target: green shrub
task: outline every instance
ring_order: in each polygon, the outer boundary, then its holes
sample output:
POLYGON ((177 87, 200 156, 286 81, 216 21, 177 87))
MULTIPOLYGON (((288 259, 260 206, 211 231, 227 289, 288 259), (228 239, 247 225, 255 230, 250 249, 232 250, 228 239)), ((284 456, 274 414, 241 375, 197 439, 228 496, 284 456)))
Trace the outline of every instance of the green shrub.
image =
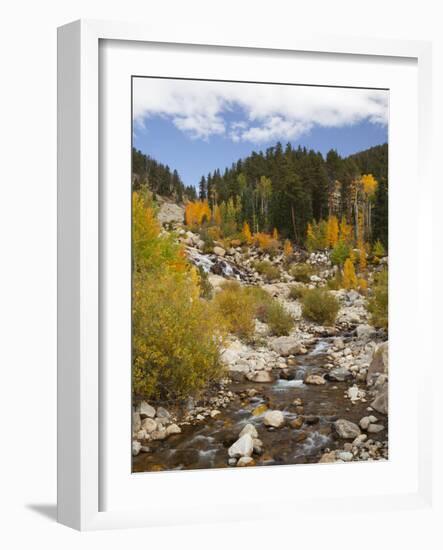
POLYGON ((372 291, 372 295, 368 303, 368 309, 371 314, 371 324, 378 328, 388 328, 388 269, 384 269, 379 273, 377 274, 372 291))
POLYGON ((133 365, 133 390, 135 394, 152 399, 182 399, 192 395, 197 395, 212 381, 223 376, 223 367, 220 361, 220 350, 223 340, 223 324, 210 303, 198 297, 199 289, 193 276, 166 270, 160 273, 135 273, 133 280, 133 332, 132 343, 133 365))
POLYGON ((303 282, 305 283, 310 282, 310 277, 315 274, 315 270, 311 265, 302 263, 292 264, 289 270, 289 274, 298 282, 303 282))
POLYGON ((255 325, 254 319, 255 315, 255 305, 249 294, 243 290, 239 283, 231 281, 223 284, 220 292, 216 294, 214 301, 215 307, 224 319, 229 331, 244 339, 249 339, 254 335, 255 325))
POLYGON ((326 286, 328 290, 339 290, 343 288, 343 284, 342 275, 340 271, 337 271, 334 277, 328 280, 326 286))
POLYGON ((203 228, 199 233, 200 233, 200 238, 203 240, 204 244, 202 250, 203 254, 209 254, 213 253, 214 244, 214 240, 213 236, 209 233, 207 228, 203 228))
POLYGON ((306 290, 302 300, 302 314, 305 319, 321 324, 333 325, 335 321, 339 308, 339 303, 337 299, 326 290, 319 288, 306 290))
POLYGON ((213 296, 213 287, 209 281, 208 274, 201 266, 198 266, 199 281, 200 291, 200 297, 205 298, 203 299, 210 300, 213 296))
POLYGON ((289 293, 288 297, 292 300, 297 300, 302 298, 307 289, 304 287, 300 285, 291 285, 289 291, 289 293))
POLYGON ((280 278, 280 270, 270 262, 266 260, 262 260, 264 261, 259 261, 254 263, 254 268, 258 273, 262 275, 264 279, 268 282, 280 278))
POLYGON ((330 258, 332 264, 342 266, 346 260, 349 256, 351 251, 349 245, 343 240, 339 240, 334 247, 331 253, 330 258))
POLYGON ((290 313, 286 311, 282 304, 275 299, 274 299, 264 307, 264 320, 268 325, 272 335, 279 336, 288 335, 294 325, 294 319, 290 313))

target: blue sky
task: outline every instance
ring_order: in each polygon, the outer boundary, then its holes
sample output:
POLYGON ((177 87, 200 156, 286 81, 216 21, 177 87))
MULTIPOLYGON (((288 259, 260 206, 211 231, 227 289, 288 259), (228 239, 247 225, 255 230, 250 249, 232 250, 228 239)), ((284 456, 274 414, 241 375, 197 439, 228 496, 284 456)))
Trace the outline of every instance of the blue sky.
POLYGON ((198 185, 201 176, 217 168, 221 170, 254 151, 264 150, 279 141, 308 147, 325 154, 332 148, 344 156, 388 141, 388 91, 383 91, 240 83, 185 81, 169 79, 135 78, 133 88, 134 133, 133 145, 148 155, 178 171, 186 185, 198 185))

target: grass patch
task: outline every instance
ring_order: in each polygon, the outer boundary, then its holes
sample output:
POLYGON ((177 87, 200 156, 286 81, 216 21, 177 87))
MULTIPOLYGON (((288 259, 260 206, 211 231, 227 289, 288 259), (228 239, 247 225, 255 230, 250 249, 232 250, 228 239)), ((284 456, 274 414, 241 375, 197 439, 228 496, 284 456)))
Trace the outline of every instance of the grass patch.
POLYGON ((310 277, 315 274, 315 270, 311 265, 304 263, 296 263, 291 265, 289 269, 289 273, 297 282, 301 282, 306 283, 310 282, 310 277))
POLYGON ((267 260, 259 261, 254 263, 254 269, 268 282, 280 278, 280 271, 277 267, 267 260))
POLYGON ((302 313, 304 318, 322 325, 324 324, 333 325, 339 310, 339 302, 331 293, 326 290, 319 288, 306 290, 302 300, 302 313))

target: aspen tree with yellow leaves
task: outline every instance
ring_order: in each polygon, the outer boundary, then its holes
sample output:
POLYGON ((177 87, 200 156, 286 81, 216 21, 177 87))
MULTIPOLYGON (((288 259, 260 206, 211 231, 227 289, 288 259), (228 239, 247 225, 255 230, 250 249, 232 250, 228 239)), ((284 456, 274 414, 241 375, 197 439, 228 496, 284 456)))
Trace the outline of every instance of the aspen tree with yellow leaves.
POLYGON ((358 287, 358 283, 353 263, 349 257, 345 261, 343 269, 343 287, 346 289, 354 289, 358 287))
POLYGON ((328 245, 332 248, 337 244, 339 236, 339 228, 338 221, 336 216, 330 216, 328 220, 327 235, 328 245))
POLYGON ((286 258, 290 257, 293 253, 293 248, 291 243, 289 240, 285 240, 284 245, 284 249, 283 251, 286 258))
POLYGON ((244 222, 242 232, 243 237, 248 244, 250 244, 252 241, 252 234, 248 222, 244 222))

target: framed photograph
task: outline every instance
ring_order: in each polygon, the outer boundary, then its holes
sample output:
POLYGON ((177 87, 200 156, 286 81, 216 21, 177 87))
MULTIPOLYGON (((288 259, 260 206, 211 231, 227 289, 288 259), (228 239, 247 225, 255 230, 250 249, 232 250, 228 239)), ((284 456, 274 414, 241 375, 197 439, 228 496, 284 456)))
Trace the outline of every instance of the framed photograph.
POLYGON ((430 261, 431 249, 419 245, 418 236, 432 223, 426 213, 430 184, 428 172, 430 47, 427 43, 299 36, 249 42, 235 37, 191 37, 127 24, 83 21, 60 27, 58 70, 59 256, 58 521, 79 530, 276 517, 335 509, 342 514, 356 506, 389 510, 431 506, 430 404, 414 372, 418 360, 429 377, 431 360, 420 344, 426 329, 420 321, 432 302, 423 267, 430 261))

